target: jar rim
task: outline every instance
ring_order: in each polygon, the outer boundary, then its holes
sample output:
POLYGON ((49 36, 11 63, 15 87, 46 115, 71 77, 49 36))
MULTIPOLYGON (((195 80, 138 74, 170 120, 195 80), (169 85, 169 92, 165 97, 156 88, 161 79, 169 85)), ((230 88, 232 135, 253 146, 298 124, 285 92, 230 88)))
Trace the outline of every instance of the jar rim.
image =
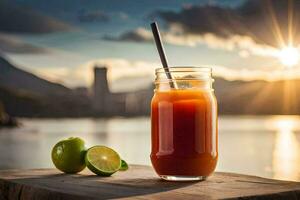
POLYGON ((213 68, 209 67, 204 66, 206 67, 200 66, 201 67, 191 66, 171 66, 173 67, 169 67, 169 72, 165 72, 165 70, 162 66, 162 68, 156 68, 155 71, 157 73, 166 73, 179 72, 183 73, 181 72, 196 72, 211 73, 213 68))

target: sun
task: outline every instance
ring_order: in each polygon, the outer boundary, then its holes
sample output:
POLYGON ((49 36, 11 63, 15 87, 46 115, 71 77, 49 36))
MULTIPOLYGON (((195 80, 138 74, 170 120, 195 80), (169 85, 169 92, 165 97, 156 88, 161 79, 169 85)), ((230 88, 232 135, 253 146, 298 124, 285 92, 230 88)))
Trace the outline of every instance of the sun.
POLYGON ((297 64, 298 64, 300 56, 299 51, 297 48, 290 46, 286 47, 285 47, 279 51, 278 56, 279 59, 282 64, 288 67, 293 67, 297 64))

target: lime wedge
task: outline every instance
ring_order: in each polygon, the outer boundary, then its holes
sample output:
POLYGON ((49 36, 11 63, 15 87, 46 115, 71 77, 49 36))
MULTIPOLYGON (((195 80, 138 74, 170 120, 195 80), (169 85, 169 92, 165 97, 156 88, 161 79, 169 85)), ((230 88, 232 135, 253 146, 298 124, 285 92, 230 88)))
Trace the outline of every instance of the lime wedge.
POLYGON ((94 146, 87 150, 86 156, 85 157, 85 161, 88 168, 93 172, 98 175, 103 176, 109 176, 111 175, 120 169, 121 165, 121 161, 120 157, 117 152, 116 152, 112 149, 108 147, 102 146, 94 146))
POLYGON ((121 168, 118 170, 123 171, 129 170, 128 169, 129 167, 125 160, 121 160, 121 168))

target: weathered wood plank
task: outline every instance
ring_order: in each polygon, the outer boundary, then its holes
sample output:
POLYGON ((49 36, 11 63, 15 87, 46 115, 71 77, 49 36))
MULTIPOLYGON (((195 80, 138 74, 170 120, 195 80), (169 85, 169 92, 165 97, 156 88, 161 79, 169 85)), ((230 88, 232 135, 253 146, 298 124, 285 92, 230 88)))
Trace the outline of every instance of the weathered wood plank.
POLYGON ((202 182, 166 182, 161 180, 156 176, 151 167, 132 165, 128 171, 124 172, 119 172, 111 177, 99 177, 86 170, 79 174, 73 175, 66 175, 59 172, 55 169, 14 170, 8 170, 0 171, 0 200, 5 199, 41 199, 45 200, 50 199, 58 200, 63 199, 116 199, 120 198, 131 199, 170 199, 174 200, 179 199, 183 199, 187 200, 192 199, 271 199, 286 199, 295 200, 300 199, 300 183, 296 182, 290 182, 267 179, 253 176, 249 176, 230 173, 216 173, 207 180, 202 182))

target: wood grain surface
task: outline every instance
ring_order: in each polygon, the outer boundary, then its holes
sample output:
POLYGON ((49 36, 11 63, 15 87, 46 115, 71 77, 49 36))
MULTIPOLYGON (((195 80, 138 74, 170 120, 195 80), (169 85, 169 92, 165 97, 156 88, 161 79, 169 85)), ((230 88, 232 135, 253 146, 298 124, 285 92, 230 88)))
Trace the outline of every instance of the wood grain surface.
POLYGON ((164 199, 168 200, 185 199, 183 200, 196 199, 206 200, 215 199, 284 199, 293 200, 300 199, 300 183, 296 182, 288 182, 230 173, 223 173, 219 172, 215 173, 205 181, 201 182, 167 182, 159 179, 151 167, 135 165, 131 165, 130 170, 123 172, 119 172, 110 177, 99 177, 86 170, 79 174, 71 175, 62 174, 56 169, 9 170, 4 170, 0 171, 0 199, 40 199, 44 200, 77 199, 116 199, 120 198, 131 199, 164 199))

